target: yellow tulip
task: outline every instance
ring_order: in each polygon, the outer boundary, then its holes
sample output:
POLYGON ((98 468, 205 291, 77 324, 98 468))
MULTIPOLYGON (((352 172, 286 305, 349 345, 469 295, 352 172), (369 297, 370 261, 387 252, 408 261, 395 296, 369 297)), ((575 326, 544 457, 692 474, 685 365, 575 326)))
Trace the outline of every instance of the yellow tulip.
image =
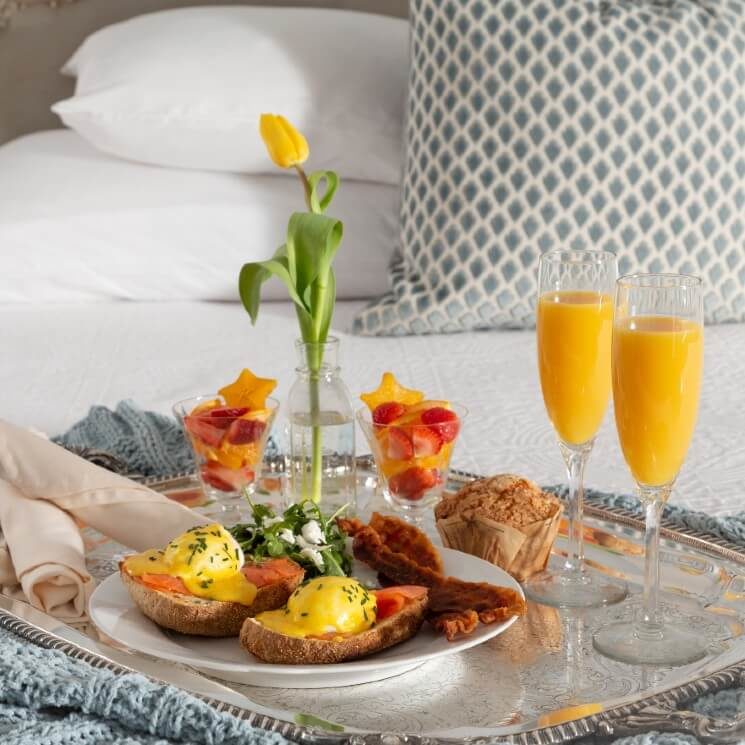
POLYGON ((281 168, 290 168, 304 163, 309 156, 309 149, 307 141, 303 135, 294 128, 292 124, 280 115, 268 114, 262 114, 260 120, 260 133, 271 158, 275 164, 281 168))

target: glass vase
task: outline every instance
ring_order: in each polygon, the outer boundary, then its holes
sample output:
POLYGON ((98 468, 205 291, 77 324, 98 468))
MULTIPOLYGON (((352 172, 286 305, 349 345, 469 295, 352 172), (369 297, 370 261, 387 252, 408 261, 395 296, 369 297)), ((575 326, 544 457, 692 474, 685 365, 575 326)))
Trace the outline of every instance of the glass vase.
POLYGON ((339 339, 330 336, 324 344, 296 342, 298 358, 297 377, 289 393, 288 414, 290 433, 290 448, 288 469, 290 500, 297 503, 308 498, 319 505, 327 516, 347 505, 346 514, 354 514, 356 510, 355 427, 350 393, 341 378, 338 361, 339 339))

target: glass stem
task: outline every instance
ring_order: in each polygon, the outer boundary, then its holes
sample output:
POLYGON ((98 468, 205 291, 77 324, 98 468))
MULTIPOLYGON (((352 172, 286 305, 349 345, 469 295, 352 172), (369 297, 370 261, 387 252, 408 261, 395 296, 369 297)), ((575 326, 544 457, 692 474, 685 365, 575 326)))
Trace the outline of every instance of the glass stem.
POLYGON ((662 619, 659 609, 659 544, 661 512, 670 492, 670 487, 651 488, 640 486, 640 498, 645 507, 646 515, 645 542, 645 581, 643 595, 643 604, 640 616, 637 623, 637 634, 645 638, 660 638, 662 634, 662 619))
POLYGON ((567 556, 564 566, 566 572, 573 575, 580 575, 584 570, 583 517, 583 504, 584 494, 583 487, 585 467, 594 442, 591 441, 580 446, 568 445, 560 442, 560 448, 566 464, 569 486, 567 509, 568 533, 568 549, 567 556))

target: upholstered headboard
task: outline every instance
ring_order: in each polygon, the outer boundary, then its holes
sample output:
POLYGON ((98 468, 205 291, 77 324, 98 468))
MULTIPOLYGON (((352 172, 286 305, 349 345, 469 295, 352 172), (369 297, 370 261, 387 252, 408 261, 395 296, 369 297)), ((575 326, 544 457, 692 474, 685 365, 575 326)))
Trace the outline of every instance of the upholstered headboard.
POLYGON ((99 28, 143 13, 170 8, 201 5, 242 5, 309 6, 349 9, 405 17, 408 9, 408 0, 270 0, 247 2, 224 0, 212 3, 207 0, 0 0, 0 143, 29 132, 58 127, 61 123, 50 111, 51 103, 71 95, 74 81, 59 74, 59 69, 86 36, 99 28))

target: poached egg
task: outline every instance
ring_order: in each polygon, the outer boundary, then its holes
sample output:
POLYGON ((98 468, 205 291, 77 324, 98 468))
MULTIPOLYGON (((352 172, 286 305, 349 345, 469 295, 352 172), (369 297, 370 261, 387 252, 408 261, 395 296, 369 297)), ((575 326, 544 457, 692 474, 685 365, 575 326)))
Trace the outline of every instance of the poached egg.
MULTIPOLYGON (((126 558, 123 565, 131 576, 144 579, 162 576, 179 579, 190 594, 207 599, 234 602, 249 605, 254 601, 257 589, 253 583, 249 582, 241 571, 244 565, 244 555, 239 545, 230 533, 218 523, 192 528, 171 541, 164 549, 152 549, 126 558)), ((145 582, 157 587, 157 580, 145 582)))
POLYGON ((345 577, 327 576, 313 579, 296 589, 289 598, 285 608, 261 613, 256 616, 256 621, 269 629, 289 636, 303 638, 310 637, 331 638, 360 633, 372 627, 377 620, 377 603, 375 594, 353 579, 345 577))

